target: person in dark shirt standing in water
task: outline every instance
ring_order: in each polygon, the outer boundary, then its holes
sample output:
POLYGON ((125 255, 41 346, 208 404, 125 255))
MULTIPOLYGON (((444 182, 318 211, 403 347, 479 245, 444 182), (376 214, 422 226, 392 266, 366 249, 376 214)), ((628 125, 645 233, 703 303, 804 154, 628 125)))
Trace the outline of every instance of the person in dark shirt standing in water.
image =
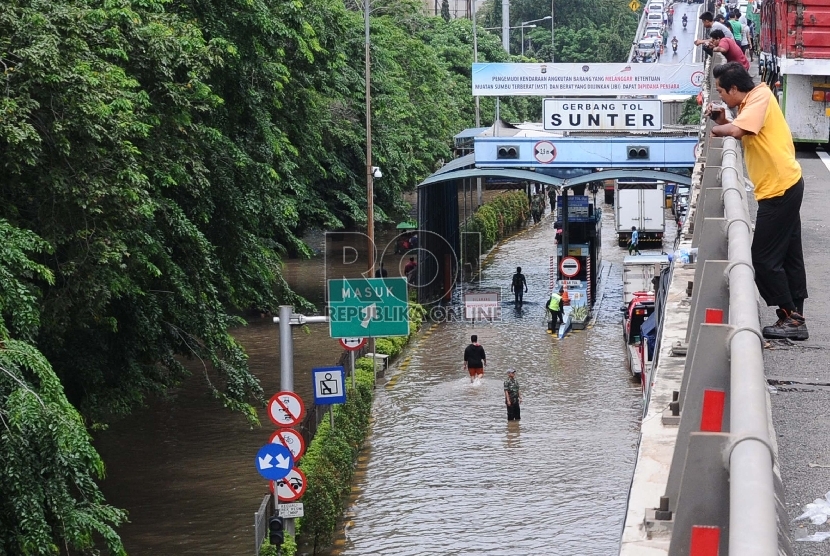
POLYGON ((514 420, 519 422, 520 418, 520 405, 521 399, 519 383, 515 379, 515 369, 508 369, 507 374, 508 378, 504 382, 505 403, 507 410, 507 420, 510 421, 514 420))
POLYGON ((483 376, 483 371, 486 364, 486 358, 484 349, 478 342, 477 335, 471 335, 471 343, 466 348, 464 354, 464 367, 469 373, 471 383, 483 376))
POLYGON ((512 277, 511 290, 514 294, 515 305, 520 307, 523 303, 523 293, 527 292, 527 285, 525 275, 523 275, 521 267, 517 267, 516 272, 512 277))

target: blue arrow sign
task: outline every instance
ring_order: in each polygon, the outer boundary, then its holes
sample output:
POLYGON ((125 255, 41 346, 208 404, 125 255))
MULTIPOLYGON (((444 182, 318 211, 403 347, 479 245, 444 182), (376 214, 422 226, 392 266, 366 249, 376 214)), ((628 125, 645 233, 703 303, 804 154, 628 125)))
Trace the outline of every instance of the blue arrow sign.
POLYGON ((277 481, 282 479, 287 476, 294 465, 293 457, 290 451, 285 447, 280 444, 269 443, 262 447, 258 452, 255 459, 255 465, 258 472, 267 479, 277 481))

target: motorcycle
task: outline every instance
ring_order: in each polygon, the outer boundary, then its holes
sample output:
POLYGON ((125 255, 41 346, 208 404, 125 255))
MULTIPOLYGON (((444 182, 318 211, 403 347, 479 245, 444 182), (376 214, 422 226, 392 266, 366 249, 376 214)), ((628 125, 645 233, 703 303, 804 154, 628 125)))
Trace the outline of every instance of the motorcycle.
POLYGON ((671 44, 672 44, 673 52, 677 54, 678 42, 677 40, 673 40, 671 44))
POLYGON ((686 29, 687 25, 687 19, 684 18, 682 21, 682 25, 684 30, 686 29))

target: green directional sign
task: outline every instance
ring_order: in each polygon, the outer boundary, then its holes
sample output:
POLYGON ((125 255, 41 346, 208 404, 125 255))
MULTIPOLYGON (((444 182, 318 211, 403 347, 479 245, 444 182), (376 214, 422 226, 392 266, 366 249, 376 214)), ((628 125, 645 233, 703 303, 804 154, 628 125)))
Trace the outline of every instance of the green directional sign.
POLYGON ((395 278, 376 278, 334 279, 328 280, 328 295, 330 332, 331 338, 377 337, 392 336, 406 336, 409 332, 407 293, 407 278, 397 277, 395 278))

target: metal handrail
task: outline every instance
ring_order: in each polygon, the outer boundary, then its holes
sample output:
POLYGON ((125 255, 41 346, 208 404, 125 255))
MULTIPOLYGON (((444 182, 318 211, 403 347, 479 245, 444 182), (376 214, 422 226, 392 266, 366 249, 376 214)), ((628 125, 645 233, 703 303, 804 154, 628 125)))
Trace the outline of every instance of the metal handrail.
POLYGON ((729 266, 727 270, 729 287, 729 323, 736 328, 730 339, 730 379, 731 383, 730 426, 732 439, 727 453, 730 482, 729 505, 729 556, 778 556, 776 506, 773 473, 774 464, 768 425, 767 385, 764 373, 763 352, 753 270, 751 263, 751 238, 748 212, 737 140, 730 137, 723 141, 721 182, 723 190, 724 213, 727 222, 742 221, 748 225, 728 225, 727 231, 729 266))

